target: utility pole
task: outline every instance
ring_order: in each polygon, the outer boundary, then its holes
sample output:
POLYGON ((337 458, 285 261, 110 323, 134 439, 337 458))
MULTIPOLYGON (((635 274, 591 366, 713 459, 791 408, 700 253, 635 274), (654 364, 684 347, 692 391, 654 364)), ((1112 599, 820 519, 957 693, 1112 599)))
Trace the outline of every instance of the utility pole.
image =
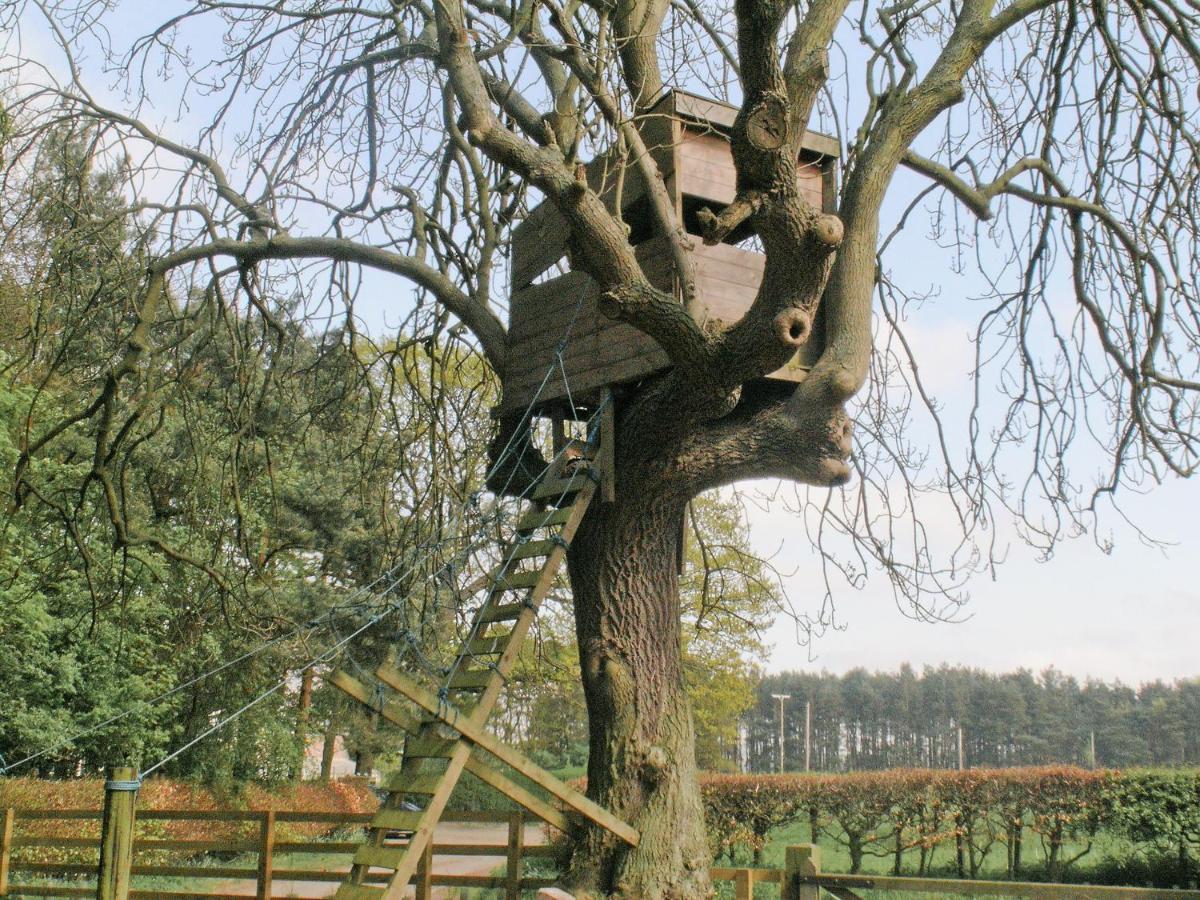
POLYGON ((784 763, 784 702, 791 699, 791 695, 781 694, 772 694, 773 698, 779 701, 779 711, 778 720, 779 734, 778 757, 778 772, 782 774, 784 763))
POLYGON ((958 770, 960 771, 964 770, 964 758, 963 735, 961 724, 957 728, 957 742, 958 770))
POLYGON ((811 767, 811 701, 806 701, 805 706, 805 764, 804 768, 805 772, 809 772, 811 767))
POLYGON ((1090 768, 1094 770, 1096 767, 1096 752, 1095 733, 1093 729, 1090 733, 1090 768))

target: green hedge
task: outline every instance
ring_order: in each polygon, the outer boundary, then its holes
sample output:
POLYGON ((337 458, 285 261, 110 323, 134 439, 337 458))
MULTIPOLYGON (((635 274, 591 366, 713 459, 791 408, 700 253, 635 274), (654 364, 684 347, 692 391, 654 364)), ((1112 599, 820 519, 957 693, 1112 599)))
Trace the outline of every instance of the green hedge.
POLYGON ((809 839, 835 840, 847 848, 852 872, 860 871, 866 855, 887 857, 894 873, 929 874, 935 849, 945 848, 959 877, 978 877, 986 858, 991 866, 998 857, 1009 878, 1036 874, 1060 881, 1101 833, 1123 839, 1133 849, 1129 858, 1093 861, 1091 871, 1107 870, 1106 877, 1150 880, 1162 886, 1190 886, 1200 875, 1196 859, 1200 841, 1200 773, 1193 771, 1090 771, 1067 766, 963 771, 903 770, 836 775, 708 776, 702 782, 712 846, 719 857, 751 856, 757 861, 772 829, 801 822, 809 839))

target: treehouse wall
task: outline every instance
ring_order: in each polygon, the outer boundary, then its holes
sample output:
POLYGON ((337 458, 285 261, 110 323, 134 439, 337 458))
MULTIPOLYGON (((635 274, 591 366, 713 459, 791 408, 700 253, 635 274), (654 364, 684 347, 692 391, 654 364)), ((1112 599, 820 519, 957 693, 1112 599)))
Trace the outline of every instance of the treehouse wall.
MULTIPOLYGON (((668 366, 668 358, 653 340, 632 327, 604 316, 597 308, 598 286, 588 275, 566 270, 568 225, 551 203, 542 203, 514 231, 512 242, 512 293, 510 301, 508 351, 503 381, 503 409, 521 409, 532 403, 569 325, 572 329, 563 351, 563 372, 555 372, 537 397, 537 407, 555 406, 569 395, 578 403, 592 399, 600 387, 637 381, 668 366)), ((675 90, 653 109, 644 125, 643 138, 663 177, 668 193, 692 238, 697 290, 696 315, 702 321, 719 325, 735 323, 751 305, 763 276, 763 254, 728 243, 706 247, 698 235, 697 210, 704 205, 717 210, 734 199, 736 177, 727 137, 737 109, 675 90)), ((655 232, 643 182, 632 163, 623 168, 610 153, 593 161, 586 169, 588 181, 613 212, 619 207, 646 276, 657 288, 677 294, 668 240, 655 232)), ((822 134, 807 135, 796 173, 802 191, 816 207, 831 212, 836 190, 837 142, 822 134)), ((809 342, 788 364, 768 377, 793 382, 801 380, 821 351, 820 319, 809 342)))

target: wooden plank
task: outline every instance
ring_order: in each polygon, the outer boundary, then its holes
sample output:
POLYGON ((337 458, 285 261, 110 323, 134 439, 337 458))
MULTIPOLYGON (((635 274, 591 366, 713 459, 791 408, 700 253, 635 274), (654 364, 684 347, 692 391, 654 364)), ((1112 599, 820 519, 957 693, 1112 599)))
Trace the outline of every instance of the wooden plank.
POLYGON ((508 641, 508 635, 488 637, 476 637, 469 641, 464 648, 464 653, 469 656, 477 656, 495 655, 502 653, 508 641))
POLYGON ((508 838, 506 860, 506 871, 505 900, 521 900, 520 891, 520 883, 522 875, 522 860, 524 840, 524 815, 519 811, 511 814, 508 826, 508 838))
MULTIPOLYGON (((466 763, 466 771, 498 790, 561 831, 567 831, 567 820, 560 812, 488 764, 473 757, 466 763)), ((382 716, 412 734, 419 732, 422 723, 392 700, 386 700, 381 711, 382 716)), ((337 671, 330 677, 330 681, 349 695, 368 704, 373 693, 347 673, 337 671)), ((484 822, 501 820, 503 813, 476 812, 470 813, 454 812, 444 815, 444 821, 484 822)), ((395 774, 387 786, 390 791, 404 790, 398 783, 409 776, 402 772, 395 774)), ((373 814, 355 814, 355 822, 370 823, 373 814)), ((420 779, 429 778, 440 784, 441 777, 421 775, 420 779)), ((280 814, 277 820, 283 820, 285 814, 280 814)))
POLYGON ((526 590, 536 585, 542 574, 541 569, 531 571, 508 573, 498 576, 493 583, 493 591, 497 592, 504 591, 517 591, 526 590))
POLYGON ((861 875, 822 875, 800 876, 800 883, 817 885, 824 889, 837 888, 901 891, 952 894, 964 896, 996 896, 1030 898, 1034 900, 1063 900, 1080 897, 1083 893, 1091 900, 1200 900, 1200 890, 1089 886, 1043 883, 1032 883, 861 875))
MULTIPOLYGON (((17 836, 12 839, 11 848, 45 847, 56 848, 85 848, 95 850, 97 846, 97 838, 69 838, 17 836)), ((139 845, 143 842, 138 840, 139 845)))
MULTIPOLYGON (((641 379, 668 367, 669 361, 665 353, 656 349, 652 353, 640 355, 617 363, 613 363, 602 369, 582 372, 571 378, 571 394, 576 402, 590 402, 598 398, 600 389, 627 381, 641 379)), ((535 387, 506 385, 502 403, 503 410, 523 409, 533 400, 535 387)), ((538 403, 546 404, 565 399, 568 393, 559 381, 547 386, 538 397, 538 403)))
POLYGON ((256 894, 259 900, 269 900, 272 896, 272 877, 275 837, 275 810, 267 810, 263 817, 260 830, 260 846, 258 850, 258 877, 256 894))
MULTIPOLYGON (((424 758, 449 758, 457 748, 458 740, 442 738, 435 735, 422 734, 419 729, 417 734, 409 737, 405 744, 404 752, 405 756, 419 759, 424 758)), ((378 820, 378 813, 372 824, 376 824, 378 820)))
POLYGON ((505 557, 507 561, 514 561, 547 556, 558 544, 552 540, 531 540, 518 544, 515 549, 508 553, 505 557))
POLYGON ((548 510, 529 510, 517 521, 516 530, 520 532, 529 531, 539 528, 560 526, 564 524, 571 518, 573 507, 565 507, 560 509, 548 510))
POLYGON ((566 478, 543 479, 535 490, 531 498, 536 501, 544 499, 565 497, 578 492, 594 481, 589 475, 581 472, 566 478))
POLYGON ((460 733, 465 740, 487 751, 549 792, 583 816, 607 829, 635 847, 639 837, 637 831, 512 748, 497 739, 477 725, 454 711, 445 709, 436 696, 425 690, 394 668, 384 665, 375 673, 384 681, 431 714, 437 716, 460 733))
POLYGON ((483 690, 489 685, 492 679, 501 677, 497 673, 489 669, 480 670, 460 669, 451 676, 448 685, 448 690, 463 691, 483 690))
POLYGON ((363 845, 358 848, 353 858, 353 864, 379 868, 386 868, 394 870, 400 866, 407 851, 407 846, 392 847, 363 845))
POLYGON ((338 900, 376 900, 383 897, 386 889, 358 884, 342 883, 338 888, 334 896, 338 900))
MULTIPOLYGON (((569 827, 569 822, 563 813, 522 786, 502 775, 496 769, 480 764, 477 769, 468 764, 468 771, 561 832, 566 833, 569 827)), ((472 757, 472 763, 476 762, 472 757)))
MULTIPOLYGON (((544 201, 536 207, 513 229, 510 247, 512 262, 512 286, 513 290, 523 288, 563 257, 569 232, 567 222, 552 203, 544 201)), ((615 212, 619 198, 622 210, 628 210, 646 194, 645 183, 635 159, 631 155, 622 164, 615 149, 592 159, 585 169, 589 187, 597 192, 609 211, 615 212)), ((667 116, 644 117, 639 123, 639 131, 670 195, 674 196, 673 177, 675 166, 673 124, 667 116)))
POLYGON ((354 813, 350 812, 328 813, 301 811, 276 811, 276 822, 309 823, 325 823, 349 825, 367 823, 372 817, 372 813, 354 813))
POLYGON ((372 827, 401 831, 415 831, 425 823, 426 815, 425 811, 416 811, 397 809, 380 809, 376 814, 372 822, 372 827))
POLYGON ((358 680, 341 670, 336 670, 325 679, 331 684, 372 709, 377 709, 383 717, 394 724, 398 725, 411 735, 418 735, 423 724, 392 698, 384 698, 382 706, 377 704, 375 694, 358 680))
MULTIPOLYGON (((257 821, 261 815, 261 811, 243 810, 194 810, 138 810, 138 820, 176 821, 184 820, 230 822, 248 822, 257 821)), ((322 822, 327 821, 335 821, 337 814, 318 814, 320 818, 313 820, 322 822)))
POLYGON ((562 397, 569 392, 578 400, 580 379, 603 369, 611 369, 629 359, 654 357, 667 364, 668 358, 652 338, 623 323, 615 322, 605 326, 603 331, 585 341, 576 342, 562 357, 561 363, 556 359, 554 348, 536 345, 517 349, 523 356, 524 361, 521 366, 509 367, 504 385, 506 391, 527 391, 532 393, 541 388, 543 397, 553 393, 562 397), (547 371, 551 371, 551 376, 547 379, 547 371))
POLYGON ((756 868, 712 867, 709 871, 710 879, 716 881, 730 881, 734 880, 738 872, 746 870, 751 871, 753 883, 776 884, 781 882, 783 873, 781 869, 771 868, 756 868))
MULTIPOLYGON (((257 851, 260 847, 259 841, 239 840, 195 840, 139 838, 135 842, 135 852, 154 850, 178 850, 187 853, 220 852, 229 853, 252 852, 257 851)), ((52 839, 54 843, 45 843, 40 846, 65 846, 64 839, 52 839)), ((96 842, 90 839, 81 839, 85 846, 95 848, 96 842)))
POLYGON ((487 625, 516 620, 526 608, 526 604, 521 602, 506 604, 489 604, 482 609, 476 621, 480 625, 487 625))
MULTIPOLYGON (((340 842, 329 841, 325 842, 315 841, 276 841, 273 848, 277 854, 354 854, 362 844, 358 841, 350 842, 346 841, 340 842)), ((275 869, 274 877, 279 878, 281 870, 275 869)))
POLYGON ((397 771, 385 784, 386 789, 392 792, 401 792, 406 794, 423 795, 429 795, 435 792, 440 781, 438 776, 432 774, 413 776, 397 771))
MULTIPOLYGON (((40 885, 30 885, 10 884, 9 889, 10 895, 19 896, 86 896, 93 897, 96 889, 89 887, 67 887, 40 885)), ((136 897, 137 892, 133 892, 136 897)))
POLYGON ((433 846, 432 841, 423 852, 415 880, 415 900, 431 900, 434 874, 433 869, 433 846))
POLYGON ((15 819, 15 808, 9 807, 5 809, 2 823, 0 823, 0 896, 7 894, 10 871, 11 853, 13 846, 13 834, 15 819))

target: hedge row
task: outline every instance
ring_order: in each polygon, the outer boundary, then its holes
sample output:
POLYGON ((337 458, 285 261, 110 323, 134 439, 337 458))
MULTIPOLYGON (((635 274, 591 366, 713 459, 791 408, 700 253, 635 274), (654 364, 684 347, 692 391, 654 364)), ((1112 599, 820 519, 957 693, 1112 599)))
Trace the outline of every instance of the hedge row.
POLYGON ((1193 771, 1092 771, 1067 766, 962 771, 900 770, 834 775, 708 776, 702 783, 713 850, 720 856, 753 855, 756 861, 771 829, 799 821, 806 824, 811 841, 823 836, 844 844, 850 855, 852 871, 859 872, 865 855, 890 857, 893 873, 928 874, 936 848, 948 847, 959 877, 976 877, 989 854, 999 850, 1009 877, 1018 877, 1033 864, 1054 881, 1061 878, 1068 867, 1091 849, 1093 840, 1101 831, 1122 837, 1168 864, 1171 880, 1184 886, 1195 878, 1194 854, 1200 844, 1200 773, 1193 771), (1038 856, 1031 861, 1030 846, 1038 856))
MULTIPOLYGON (((329 783, 311 782, 273 787, 247 785, 235 795, 222 794, 195 784, 163 778, 147 779, 138 794, 138 810, 265 810, 270 808, 323 813, 350 813, 373 812, 378 806, 377 798, 364 781, 356 780, 329 783)), ((14 778, 0 780, 0 808, 68 810, 102 809, 104 794, 103 778, 85 778, 63 781, 14 778)), ((143 837, 209 841, 248 840, 256 838, 260 830, 257 822, 170 821, 144 820, 138 824, 138 834, 143 837)), ((24 837, 55 837, 99 839, 98 820, 49 820, 19 820, 17 835, 24 837)), ((20 861, 92 862, 98 850, 27 847, 16 850, 13 858, 20 861)), ((328 824, 280 823, 277 827, 277 839, 295 841, 319 837, 332 830, 328 824)), ((153 862, 147 854, 139 856, 140 862, 153 862)))

